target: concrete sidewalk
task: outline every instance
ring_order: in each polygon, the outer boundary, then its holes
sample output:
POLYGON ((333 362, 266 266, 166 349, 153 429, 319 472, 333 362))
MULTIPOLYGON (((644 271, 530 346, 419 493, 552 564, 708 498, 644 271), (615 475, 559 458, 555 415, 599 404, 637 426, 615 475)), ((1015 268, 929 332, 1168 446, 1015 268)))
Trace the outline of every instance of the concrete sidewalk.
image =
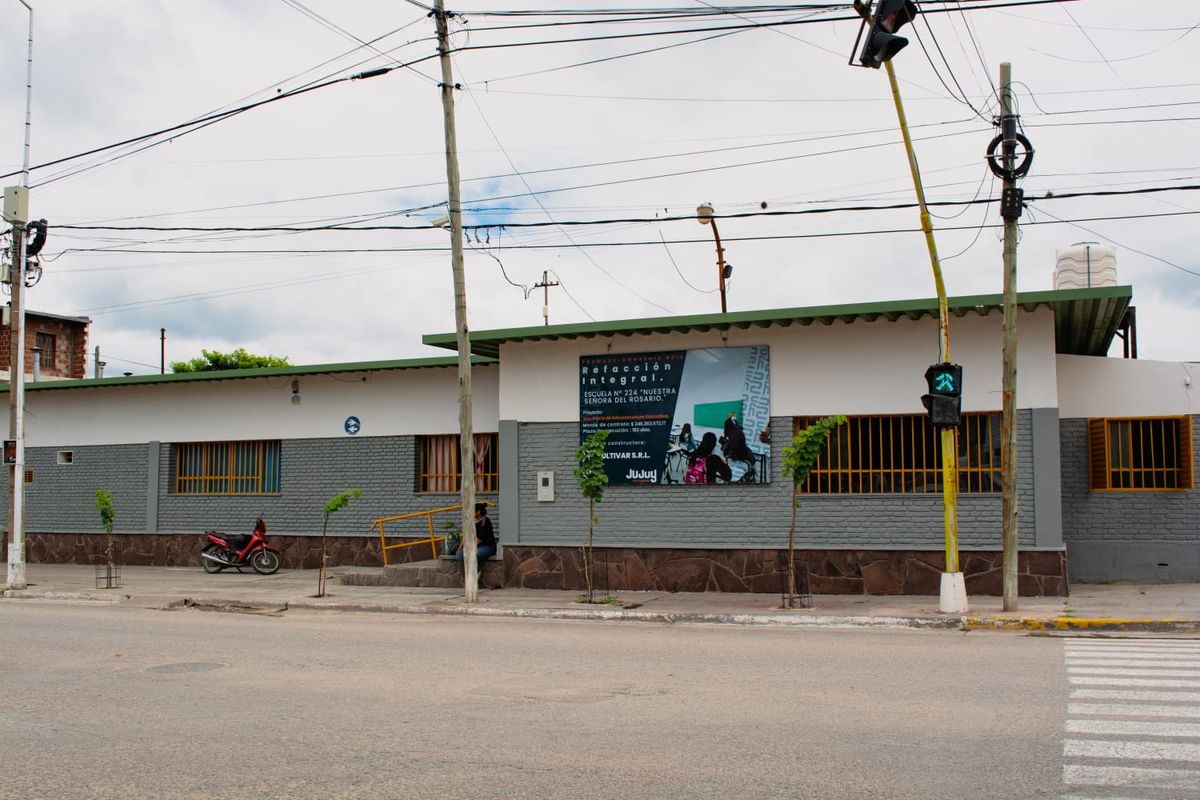
POLYGON ((232 572, 207 574, 199 567, 121 567, 121 587, 97 590, 93 566, 30 564, 27 568, 27 589, 0 592, 6 600, 113 603, 148 608, 191 606, 229 611, 278 612, 289 610, 371 612, 537 618, 618 620, 669 623, 716 623, 750 625, 1065 631, 1069 630, 1200 633, 1200 584, 1143 585, 1129 584, 1074 584, 1069 598, 1021 598, 1019 612, 1003 612, 999 597, 971 597, 969 615, 940 614, 937 597, 905 596, 815 595, 813 609, 781 610, 779 595, 720 593, 621 592, 612 604, 589 605, 576 602, 578 592, 522 589, 481 590, 479 604, 465 605, 461 590, 342 585, 337 576, 342 571, 363 572, 363 568, 332 568, 324 598, 317 598, 316 570, 285 570, 271 576, 232 572))

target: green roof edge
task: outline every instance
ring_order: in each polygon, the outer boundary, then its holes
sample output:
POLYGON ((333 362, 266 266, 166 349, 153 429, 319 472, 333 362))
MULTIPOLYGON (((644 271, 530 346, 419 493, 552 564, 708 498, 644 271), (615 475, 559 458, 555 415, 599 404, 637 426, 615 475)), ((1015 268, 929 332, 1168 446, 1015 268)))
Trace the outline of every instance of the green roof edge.
MULTIPOLYGON (((25 387, 26 391, 39 391, 94 387, 124 386, 201 381, 215 381, 269 377, 296 377, 319 374, 453 367, 457 365, 457 356, 439 356, 424 358, 289 366, 207 371, 201 372, 143 375, 93 379, 47 380, 35 382, 26 380, 25 387)), ((479 366, 497 363, 495 359, 474 355, 471 360, 473 365, 479 366)), ((0 383, 0 393, 8 393, 9 387, 7 383, 0 383)))
MULTIPOLYGON (((939 303, 936 298, 928 298, 737 312, 630 319, 623 320, 474 331, 470 334, 473 352, 476 344, 495 343, 520 339, 539 339, 569 336, 594 336, 645 331, 658 328, 729 327, 747 323, 861 316, 871 314, 918 312, 936 314, 939 303)), ((1076 289, 1047 290, 1018 293, 1017 303, 1024 306, 1097 299, 1132 298, 1132 285, 1119 285, 1076 289)), ((983 294, 948 297, 949 311, 961 309, 969 310, 986 307, 1002 308, 1003 294, 983 294)), ((455 333, 424 334, 421 341, 426 345, 456 350, 457 338, 455 333)))

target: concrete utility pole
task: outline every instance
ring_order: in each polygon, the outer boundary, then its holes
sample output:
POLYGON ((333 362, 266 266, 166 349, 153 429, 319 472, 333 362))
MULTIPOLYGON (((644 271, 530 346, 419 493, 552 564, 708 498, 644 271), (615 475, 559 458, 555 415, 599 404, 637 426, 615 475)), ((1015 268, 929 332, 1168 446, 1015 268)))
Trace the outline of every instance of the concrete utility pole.
POLYGON ((1000 66, 1001 141, 1004 184, 1001 211, 1004 223, 1003 266, 1003 355, 1002 378, 1002 538, 1003 560, 1003 611, 1015 611, 1018 607, 1018 529, 1016 403, 1017 365, 1017 253, 1018 221, 1021 211, 1021 193, 1016 187, 1017 167, 1015 158, 1017 117, 1014 112, 1011 85, 1011 65, 1003 62, 1000 66))
POLYGON ((478 578, 477 545, 474 521, 475 493, 470 339, 467 323, 467 308, 463 252, 459 166, 457 159, 452 71, 450 63, 447 18, 443 0, 435 0, 433 13, 436 25, 442 78, 440 86, 444 116, 445 140, 452 250, 452 266, 454 287, 460 397, 459 403, 462 524, 462 544, 464 556, 464 600, 468 603, 478 603, 478 578))
POLYGON ((11 282, 12 298, 10 340, 9 412, 10 436, 15 442, 15 458, 9 469, 10 487, 8 518, 8 567, 6 581, 7 588, 18 589, 26 587, 26 570, 23 508, 24 500, 24 419, 25 310, 23 301, 26 265, 26 247, 23 234, 29 220, 28 203, 31 115, 33 34, 33 8, 24 0, 19 0, 29 11, 26 102, 22 179, 21 186, 5 189, 5 218, 13 224, 12 237, 13 249, 11 282))

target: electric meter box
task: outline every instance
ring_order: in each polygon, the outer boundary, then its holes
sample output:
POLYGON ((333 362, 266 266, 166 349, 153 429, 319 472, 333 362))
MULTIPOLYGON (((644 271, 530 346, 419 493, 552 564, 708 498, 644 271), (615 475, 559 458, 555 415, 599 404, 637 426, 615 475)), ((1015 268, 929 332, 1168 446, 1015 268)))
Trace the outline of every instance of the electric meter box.
POLYGON ((554 501, 554 471, 539 471, 537 474, 537 500, 540 502, 549 502, 554 501))
POLYGON ((29 217, 28 206, 28 188, 21 186, 11 186, 4 188, 3 216, 9 223, 23 224, 27 222, 29 217))

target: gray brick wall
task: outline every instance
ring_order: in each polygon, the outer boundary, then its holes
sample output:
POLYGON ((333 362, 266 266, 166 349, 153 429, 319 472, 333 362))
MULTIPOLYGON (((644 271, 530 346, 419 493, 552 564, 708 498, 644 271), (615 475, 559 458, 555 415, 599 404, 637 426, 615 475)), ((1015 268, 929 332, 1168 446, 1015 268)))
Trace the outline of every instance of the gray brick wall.
MULTIPOLYGON (((331 496, 346 489, 360 488, 364 495, 330 517, 328 534, 378 536, 369 526, 374 519, 459 504, 458 494, 417 494, 417 457, 415 436, 284 440, 281 445, 281 494, 244 497, 177 495, 170 491, 173 465, 170 461, 170 444, 163 444, 160 498, 159 529, 164 532, 248 528, 261 513, 271 533, 294 535, 320 535, 324 514, 323 505, 331 496)), ((388 536, 426 536, 429 530, 423 518, 387 526, 388 536)), ((435 529, 439 534, 441 523, 452 518, 452 513, 435 516, 435 529)), ((500 524, 500 514, 495 508, 489 512, 498 531, 500 524)), ((480 495, 479 499, 497 502, 496 494, 480 495)))
MULTIPOLYGON (((595 539, 600 546, 730 548, 772 548, 784 544, 790 520, 791 483, 780 475, 781 448, 791 440, 792 418, 772 417, 772 483, 768 485, 705 486, 609 486, 597 511, 600 520, 595 539)), ((805 496, 798 518, 798 540, 804 547, 943 549, 942 495, 867 495, 805 496)), ((577 545, 586 532, 587 507, 572 473, 578 441, 578 423, 521 423, 519 438, 519 507, 521 544, 577 545), (536 471, 554 470, 557 500, 549 504, 536 501, 536 471)), ((963 495, 959 496, 960 548, 999 549, 1001 545, 1001 495, 963 495)), ((1019 412, 1018 438, 1021 445, 1018 462, 1019 516, 1021 547, 1034 545, 1032 458, 1030 446, 1031 415, 1027 410, 1019 412)))
MULTIPOLYGON (((1061 420, 1063 524, 1071 579, 1088 581, 1131 580, 1200 581, 1200 489, 1180 492, 1146 491, 1092 492, 1089 487, 1087 419, 1061 420)), ((1193 460, 1200 456, 1200 416, 1192 416, 1193 460)))
MULTIPOLYGON (((324 503, 333 495, 348 488, 361 488, 363 496, 329 518, 329 535, 378 536, 369 528, 373 519, 458 504, 458 494, 420 494, 416 492, 417 455, 414 436, 283 440, 281 447, 281 493, 274 495, 231 496, 209 495, 178 495, 173 492, 173 465, 170 443, 160 444, 157 530, 162 533, 198 534, 207 529, 248 531, 259 514, 266 520, 269 533, 281 535, 320 535, 324 503)), ((146 520, 148 472, 147 444, 74 447, 75 461, 70 465, 55 465, 57 449, 30 449, 27 460, 35 471, 35 482, 27 487, 27 530, 53 533, 99 532, 99 518, 95 508, 95 489, 106 488, 114 493, 117 532, 142 533, 154 527, 154 520, 146 520)), ((422 519, 388 527, 388 536, 427 536, 428 528, 422 519)), ((499 533, 502 523, 498 508, 489 512, 499 533)), ((434 518, 438 534, 441 522, 455 517, 451 513, 434 518)), ((497 494, 481 494, 478 499, 498 502, 497 494)), ((1 499, 0 512, 8 513, 1 499)))
MULTIPOLYGON (((34 470, 34 482, 26 485, 26 530, 32 532, 96 533, 101 531, 99 515, 95 506, 95 492, 105 488, 113 493, 115 515, 115 532, 140 532, 145 530, 147 468, 146 445, 124 445, 45 448, 29 448, 26 452, 27 468, 34 470), (71 450, 73 457, 72 464, 57 464, 59 450, 71 450)), ((7 519, 10 484, 5 474, 3 497, 0 501, 0 513, 7 519)))

